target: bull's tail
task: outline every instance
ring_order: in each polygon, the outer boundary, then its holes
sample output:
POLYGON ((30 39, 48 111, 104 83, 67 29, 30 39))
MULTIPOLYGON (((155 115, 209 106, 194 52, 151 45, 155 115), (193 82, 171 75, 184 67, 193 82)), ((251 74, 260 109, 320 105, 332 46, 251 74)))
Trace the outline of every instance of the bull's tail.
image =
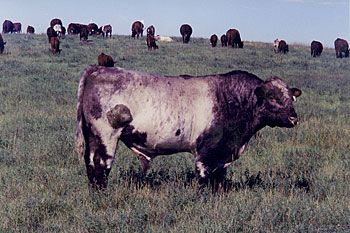
POLYGON ((81 76, 78 89, 77 110, 77 126, 75 136, 75 144, 77 152, 79 156, 79 161, 82 156, 83 158, 85 147, 85 140, 83 132, 83 125, 85 120, 83 112, 83 98, 85 86, 85 84, 87 77, 89 77, 91 73, 95 72, 98 68, 97 66, 88 66, 83 72, 81 76))

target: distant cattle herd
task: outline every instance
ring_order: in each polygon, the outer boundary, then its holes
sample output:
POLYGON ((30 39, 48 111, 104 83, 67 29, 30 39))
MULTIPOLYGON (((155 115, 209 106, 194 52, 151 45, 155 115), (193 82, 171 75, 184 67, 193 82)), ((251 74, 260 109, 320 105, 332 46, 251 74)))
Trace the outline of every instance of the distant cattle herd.
MULTIPOLYGON (((55 18, 50 21, 50 25, 47 29, 48 42, 51 46, 52 55, 58 53, 62 50, 59 49, 60 39, 65 37, 66 32, 70 35, 79 35, 80 40, 87 41, 89 36, 94 36, 101 35, 102 37, 111 38, 112 36, 112 26, 109 24, 104 26, 98 27, 98 25, 94 23, 87 24, 75 23, 70 23, 67 29, 62 25, 62 20, 55 18)), ((222 47, 243 48, 244 43, 241 39, 240 32, 236 29, 230 29, 220 37, 221 45, 222 47)), ((150 50, 159 48, 155 41, 162 41, 169 42, 174 41, 169 37, 155 35, 155 29, 154 25, 150 25, 147 29, 146 43, 149 51, 150 50)), ((336 58, 349 57, 349 46, 347 41, 338 37, 333 44, 336 52, 336 58)), ((22 33, 22 24, 18 22, 14 23, 9 20, 5 20, 3 23, 3 27, 2 34, 13 33, 22 33)), ((143 38, 144 24, 142 20, 138 20, 132 23, 131 32, 131 37, 137 39, 142 36, 143 38)), ((184 44, 189 43, 193 30, 189 24, 184 24, 180 26, 180 33, 184 44)), ((280 53, 285 54, 289 51, 289 47, 285 40, 276 39, 273 44, 275 53, 280 53)), ((320 56, 323 50, 323 46, 321 42, 317 41, 311 41, 311 56, 315 57, 320 56)), ((212 47, 216 47, 219 39, 215 33, 210 36, 210 43, 212 47)), ((4 42, 1 33, 0 35, 0 53, 3 54, 5 42, 4 42)), ((29 24, 27 27, 27 33, 31 34, 35 33, 35 28, 29 24)))

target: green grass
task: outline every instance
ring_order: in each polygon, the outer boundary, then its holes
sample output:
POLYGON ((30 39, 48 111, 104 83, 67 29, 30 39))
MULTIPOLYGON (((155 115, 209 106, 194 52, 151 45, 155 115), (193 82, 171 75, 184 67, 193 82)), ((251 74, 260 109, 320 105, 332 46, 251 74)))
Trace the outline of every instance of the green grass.
POLYGON ((290 53, 286 55, 274 54, 272 44, 247 42, 244 49, 211 48, 208 39, 193 38, 189 44, 181 44, 181 38, 176 38, 174 43, 158 43, 159 50, 149 52, 144 40, 134 40, 127 36, 115 36, 111 39, 91 38, 88 44, 80 42, 77 36, 69 36, 61 42, 61 54, 52 56, 46 35, 3 35, 6 45, 4 53, 0 58, 0 232, 350 232, 350 59, 335 59, 335 50, 326 48, 320 58, 312 58, 308 47, 290 44, 290 53), (89 194, 85 166, 75 153, 74 140, 77 90, 80 74, 87 65, 97 63, 97 55, 102 52, 111 55, 120 67, 168 75, 200 75, 227 72, 236 69, 246 70, 266 79, 271 76, 279 76, 291 86, 299 88, 304 92, 295 105, 301 123, 293 129, 265 128, 254 137, 240 159, 228 168, 226 187, 229 191, 213 194, 209 189, 199 190, 194 179, 194 157, 186 153, 156 157, 147 173, 143 176, 137 156, 120 143, 112 170, 108 189, 102 194, 89 194))

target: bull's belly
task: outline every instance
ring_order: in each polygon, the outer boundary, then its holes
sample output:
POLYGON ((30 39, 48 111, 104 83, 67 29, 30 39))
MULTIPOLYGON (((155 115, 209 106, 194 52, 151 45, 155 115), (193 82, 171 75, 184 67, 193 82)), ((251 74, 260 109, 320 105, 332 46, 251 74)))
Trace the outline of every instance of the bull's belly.
POLYGON ((140 132, 133 128, 133 126, 129 126, 124 129, 120 139, 128 148, 132 149, 134 148, 152 158, 158 155, 167 155, 182 152, 190 152, 192 142, 187 138, 185 134, 179 130, 174 132, 173 135, 169 135, 169 133, 163 133, 148 131, 150 132, 140 132))

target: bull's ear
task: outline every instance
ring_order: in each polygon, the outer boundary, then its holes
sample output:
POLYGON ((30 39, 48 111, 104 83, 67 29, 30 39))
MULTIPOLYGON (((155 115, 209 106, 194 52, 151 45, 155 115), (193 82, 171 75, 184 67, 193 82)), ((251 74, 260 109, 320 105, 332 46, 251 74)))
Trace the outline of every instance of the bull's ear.
POLYGON ((260 107, 262 105, 264 97, 265 97, 265 94, 263 86, 259 86, 255 89, 254 93, 257 97, 257 103, 260 107))
POLYGON ((296 88, 293 88, 292 87, 291 92, 293 96, 293 99, 297 99, 295 98, 298 97, 302 94, 302 92, 300 89, 296 88))

